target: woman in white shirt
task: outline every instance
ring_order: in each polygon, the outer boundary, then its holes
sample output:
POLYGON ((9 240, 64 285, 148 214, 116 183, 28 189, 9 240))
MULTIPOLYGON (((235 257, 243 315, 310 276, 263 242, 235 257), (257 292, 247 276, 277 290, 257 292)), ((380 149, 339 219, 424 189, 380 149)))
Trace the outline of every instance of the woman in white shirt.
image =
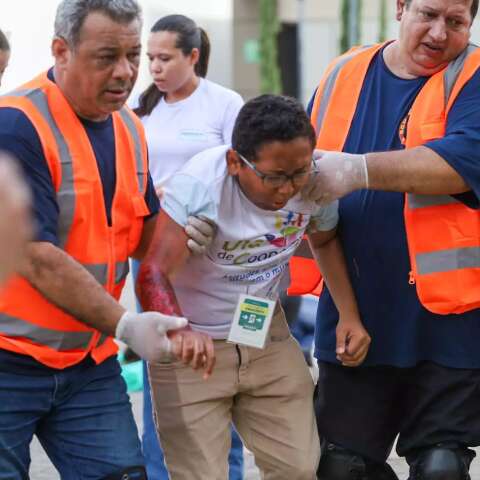
MULTIPOLYGON (((230 143, 233 128, 237 115, 243 104, 242 98, 235 92, 206 79, 210 52, 210 43, 206 32, 197 26, 193 20, 182 15, 169 15, 158 20, 151 29, 147 50, 150 71, 153 82, 140 96, 134 110, 141 119, 145 128, 149 154, 149 168, 158 193, 161 199, 163 184, 192 157, 205 149, 230 143)), ((149 478, 157 480, 169 479, 162 461, 163 456, 159 447, 152 418, 152 411, 148 378, 144 374, 144 420, 143 447, 149 478)), ((232 436, 232 448, 230 456, 230 480, 241 480, 243 468, 242 445, 235 431, 232 436)), ((134 279, 138 270, 138 265, 134 265, 134 279)))
POLYGON ((207 148, 230 143, 233 126, 239 111, 243 104, 242 98, 235 92, 206 79, 210 49, 210 45, 206 32, 196 26, 192 20, 182 15, 170 15, 159 20, 152 28, 147 49, 153 83, 141 94, 135 111, 142 121, 146 131, 150 162, 150 170, 154 183, 161 186, 192 157, 207 148))

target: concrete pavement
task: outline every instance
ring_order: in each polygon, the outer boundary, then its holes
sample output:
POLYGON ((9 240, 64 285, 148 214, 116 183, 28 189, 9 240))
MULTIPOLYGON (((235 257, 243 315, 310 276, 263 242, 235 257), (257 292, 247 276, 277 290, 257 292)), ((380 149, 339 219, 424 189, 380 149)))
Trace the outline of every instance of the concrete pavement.
MULTIPOLYGON (((31 448, 32 463, 29 477, 33 480, 59 480, 59 476, 46 456, 37 440, 35 439, 31 448)), ((393 454, 389 460, 390 463, 398 475, 400 480, 406 480, 408 475, 408 470, 407 465, 404 460, 393 454)), ((248 452, 246 452, 245 459, 245 480, 260 480, 260 476, 254 464, 253 456, 248 452)), ((142 393, 133 393, 131 396, 133 410, 140 432, 142 427, 141 413, 142 403, 142 393)), ((128 309, 135 309, 134 297, 130 279, 129 278, 121 301, 128 309)), ((471 472, 471 480, 480 480, 480 459, 473 461, 471 472)), ((480 447, 476 452, 480 458, 480 447)))

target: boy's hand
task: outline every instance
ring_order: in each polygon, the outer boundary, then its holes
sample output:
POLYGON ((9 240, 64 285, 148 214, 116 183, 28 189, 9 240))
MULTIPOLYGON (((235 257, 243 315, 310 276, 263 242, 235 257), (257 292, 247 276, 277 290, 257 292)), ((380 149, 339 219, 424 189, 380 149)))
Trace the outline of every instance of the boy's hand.
POLYGON ((180 359, 185 365, 189 365, 195 370, 200 369, 204 369, 203 377, 205 380, 209 378, 213 371, 216 359, 213 340, 209 335, 202 333, 193 331, 189 329, 183 329, 169 332, 169 338, 172 343, 172 350, 176 357, 180 359))
POLYGON ((351 320, 340 319, 336 329, 336 349, 337 359, 341 362, 343 366, 351 367, 355 367, 361 364, 364 360, 367 354, 371 342, 371 338, 359 319, 351 320))

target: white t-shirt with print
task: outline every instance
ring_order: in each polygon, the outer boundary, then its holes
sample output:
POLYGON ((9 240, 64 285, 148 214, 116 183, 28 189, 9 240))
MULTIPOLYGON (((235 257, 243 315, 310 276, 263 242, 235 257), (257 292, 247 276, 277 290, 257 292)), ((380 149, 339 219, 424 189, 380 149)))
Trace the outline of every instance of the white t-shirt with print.
MULTIPOLYGON (((243 101, 240 95, 231 90, 200 77, 200 82, 196 89, 189 97, 174 103, 167 103, 163 97, 153 110, 149 116, 140 117, 145 129, 149 155, 149 169, 155 186, 162 185, 190 159, 199 152, 212 147, 231 143, 231 137, 235 121, 239 111, 243 105, 243 101)), ((137 106, 138 99, 131 104, 137 106)))
POLYGON ((304 202, 298 194, 290 200, 282 210, 272 211, 260 209, 249 200, 240 188, 237 180, 228 174, 226 160, 227 146, 220 146, 205 151, 192 158, 184 167, 167 182, 164 193, 163 209, 178 225, 185 226, 188 215, 203 215, 216 222, 218 231, 205 256, 190 256, 184 267, 174 274, 172 283, 183 314, 187 317, 193 329, 207 333, 217 340, 227 338, 239 295, 245 293, 276 300, 280 291, 288 286, 288 262, 300 242, 305 231, 325 231, 333 229, 338 221, 338 203, 325 207, 319 207, 313 202, 304 202))

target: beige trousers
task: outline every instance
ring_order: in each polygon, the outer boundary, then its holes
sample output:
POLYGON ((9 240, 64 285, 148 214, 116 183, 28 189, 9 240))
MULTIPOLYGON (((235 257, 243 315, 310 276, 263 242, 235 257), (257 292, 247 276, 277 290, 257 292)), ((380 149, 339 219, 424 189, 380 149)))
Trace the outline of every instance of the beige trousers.
POLYGON ((300 348, 289 332, 282 310, 273 317, 267 345, 264 350, 230 344, 225 341, 214 341, 217 360, 214 372, 207 381, 202 379, 201 373, 179 363, 149 365, 149 371, 155 420, 171 480, 226 480, 228 476, 228 455, 230 448, 230 421, 234 423, 247 448, 254 454, 256 462, 265 480, 315 480, 320 451, 313 407, 313 381, 300 348))

